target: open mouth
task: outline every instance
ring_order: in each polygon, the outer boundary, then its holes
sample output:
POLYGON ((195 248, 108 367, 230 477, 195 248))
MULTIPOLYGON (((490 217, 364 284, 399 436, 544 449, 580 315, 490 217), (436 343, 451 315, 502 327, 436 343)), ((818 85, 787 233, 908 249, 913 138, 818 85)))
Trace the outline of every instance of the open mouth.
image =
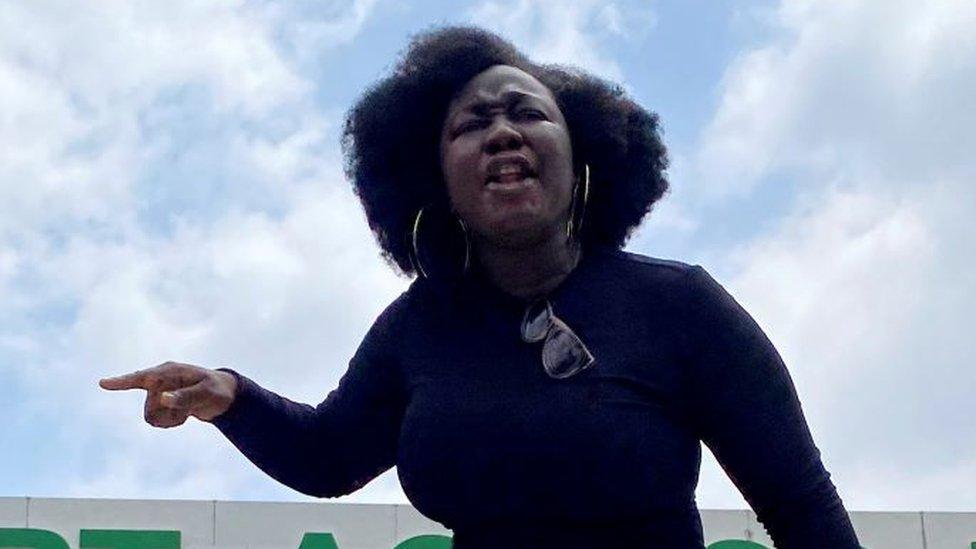
POLYGON ((537 176, 527 159, 518 155, 517 157, 510 157, 494 159, 488 164, 486 186, 494 188, 518 186, 527 180, 536 178, 537 176))
POLYGON ((487 185, 502 185, 519 183, 534 176, 527 172, 517 171, 519 172, 511 172, 502 174, 488 178, 487 185))

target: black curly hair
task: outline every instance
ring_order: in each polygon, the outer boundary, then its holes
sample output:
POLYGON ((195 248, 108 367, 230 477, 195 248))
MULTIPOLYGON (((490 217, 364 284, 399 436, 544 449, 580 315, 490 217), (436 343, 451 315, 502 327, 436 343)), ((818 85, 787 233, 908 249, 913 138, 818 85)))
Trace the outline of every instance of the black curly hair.
POLYGON ((369 225, 387 260, 404 274, 413 274, 408 237, 415 214, 422 206, 449 203, 438 156, 442 124, 451 100, 471 78, 494 65, 509 65, 521 69, 549 87, 568 125, 576 168, 588 163, 591 170, 590 190, 580 240, 583 247, 602 245, 620 248, 656 202, 668 190, 666 149, 660 138, 658 117, 627 97, 621 87, 574 68, 533 63, 505 39, 478 27, 448 27, 429 30, 414 37, 391 75, 372 86, 348 112, 342 137, 347 175, 363 205, 369 225))

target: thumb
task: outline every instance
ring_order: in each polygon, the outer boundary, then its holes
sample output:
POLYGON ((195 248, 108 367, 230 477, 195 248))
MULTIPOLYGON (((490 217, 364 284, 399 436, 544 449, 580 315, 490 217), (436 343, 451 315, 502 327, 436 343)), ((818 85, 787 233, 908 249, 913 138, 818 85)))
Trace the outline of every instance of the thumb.
POLYGON ((190 412, 203 401, 209 393, 203 382, 198 382, 195 384, 184 388, 161 392, 159 399, 160 405, 166 408, 190 412))

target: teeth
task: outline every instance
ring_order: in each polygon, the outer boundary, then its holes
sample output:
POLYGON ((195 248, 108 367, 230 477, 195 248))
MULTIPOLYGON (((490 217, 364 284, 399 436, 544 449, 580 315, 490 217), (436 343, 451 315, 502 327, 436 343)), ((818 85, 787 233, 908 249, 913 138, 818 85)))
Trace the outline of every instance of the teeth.
POLYGON ((504 166, 499 169, 498 172, 499 175, 509 175, 523 172, 520 167, 511 165, 507 165, 509 166, 504 166))

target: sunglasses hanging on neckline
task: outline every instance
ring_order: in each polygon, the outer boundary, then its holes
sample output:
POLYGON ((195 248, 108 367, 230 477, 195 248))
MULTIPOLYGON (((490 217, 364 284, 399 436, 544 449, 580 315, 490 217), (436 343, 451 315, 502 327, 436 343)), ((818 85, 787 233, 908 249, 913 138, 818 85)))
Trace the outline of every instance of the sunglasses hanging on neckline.
POLYGON ((595 359, 580 339, 567 324, 554 314, 551 303, 546 299, 541 299, 530 304, 526 309, 521 328, 521 339, 528 343, 543 342, 542 359, 544 370, 551 378, 564 379, 572 376, 592 365, 595 359))

